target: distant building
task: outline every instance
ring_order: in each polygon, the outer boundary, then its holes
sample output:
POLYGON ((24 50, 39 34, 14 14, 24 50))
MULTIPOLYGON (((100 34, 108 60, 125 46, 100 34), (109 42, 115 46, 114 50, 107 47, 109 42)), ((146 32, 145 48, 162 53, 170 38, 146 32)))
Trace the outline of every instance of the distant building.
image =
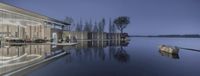
POLYGON ((65 27, 69 27, 67 26, 71 24, 69 24, 52 18, 42 15, 26 10, 12 6, 2 3, 0 3, 0 37, 3 38, 12 38, 17 39, 28 40, 32 41, 38 39, 53 40, 56 42, 60 39, 62 38, 62 33, 63 29, 61 28, 65 27))
POLYGON ((77 31, 72 32, 68 31, 64 31, 63 34, 63 39, 66 40, 67 38, 72 39, 72 37, 74 37, 78 40, 94 40, 92 41, 101 40, 105 41, 112 40, 120 40, 121 38, 121 34, 119 33, 113 33, 99 32, 75 32, 77 31))

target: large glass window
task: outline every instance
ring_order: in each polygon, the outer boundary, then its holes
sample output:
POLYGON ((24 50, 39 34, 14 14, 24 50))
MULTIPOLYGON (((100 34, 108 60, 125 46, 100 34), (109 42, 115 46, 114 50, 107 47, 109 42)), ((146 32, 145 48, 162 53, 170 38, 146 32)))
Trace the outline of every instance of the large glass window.
MULTIPOLYGON (((36 19, 32 17, 18 14, 9 12, 1 11, 0 12, 0 33, 7 33, 8 34, 4 37, 16 38, 32 40, 39 38, 37 39, 42 39, 47 38, 45 39, 50 39, 51 35, 50 32, 51 34, 51 29, 47 29, 52 27, 48 27, 52 25, 44 24, 45 22, 38 19, 36 19)), ((3 36, 2 34, 0 35, 3 36)))

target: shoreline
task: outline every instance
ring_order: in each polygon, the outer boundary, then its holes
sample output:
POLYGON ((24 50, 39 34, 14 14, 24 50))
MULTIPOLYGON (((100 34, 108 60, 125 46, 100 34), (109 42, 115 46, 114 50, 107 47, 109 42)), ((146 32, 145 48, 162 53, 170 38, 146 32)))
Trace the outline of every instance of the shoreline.
POLYGON ((200 38, 200 37, 167 37, 155 36, 130 36, 131 39, 131 37, 135 37, 148 38, 200 38))

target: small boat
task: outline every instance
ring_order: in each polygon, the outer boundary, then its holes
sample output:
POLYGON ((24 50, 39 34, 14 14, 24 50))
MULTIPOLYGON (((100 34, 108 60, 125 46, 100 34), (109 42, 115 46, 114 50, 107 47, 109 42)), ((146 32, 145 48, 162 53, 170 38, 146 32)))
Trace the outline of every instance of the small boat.
POLYGON ((179 52, 179 48, 175 46, 173 46, 161 45, 159 48, 160 51, 165 52, 172 54, 178 54, 179 52))

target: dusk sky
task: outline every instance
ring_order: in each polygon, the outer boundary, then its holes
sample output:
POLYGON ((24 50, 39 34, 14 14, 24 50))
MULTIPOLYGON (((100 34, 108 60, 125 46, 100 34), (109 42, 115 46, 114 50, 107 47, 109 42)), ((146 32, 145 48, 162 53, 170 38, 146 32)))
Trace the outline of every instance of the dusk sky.
MULTIPOLYGON (((62 20, 67 16, 74 18, 75 21, 79 21, 80 19, 84 20, 88 20, 92 19, 93 21, 97 21, 103 18, 106 18, 108 24, 109 17, 113 19, 119 16, 128 16, 131 18, 131 22, 124 31, 127 32, 131 35, 148 35, 169 34, 200 34, 200 0, 0 0, 2 2, 3 2, 22 8, 36 12, 47 16, 61 20, 62 20)), ((106 30, 107 32, 107 27, 106 30)))

